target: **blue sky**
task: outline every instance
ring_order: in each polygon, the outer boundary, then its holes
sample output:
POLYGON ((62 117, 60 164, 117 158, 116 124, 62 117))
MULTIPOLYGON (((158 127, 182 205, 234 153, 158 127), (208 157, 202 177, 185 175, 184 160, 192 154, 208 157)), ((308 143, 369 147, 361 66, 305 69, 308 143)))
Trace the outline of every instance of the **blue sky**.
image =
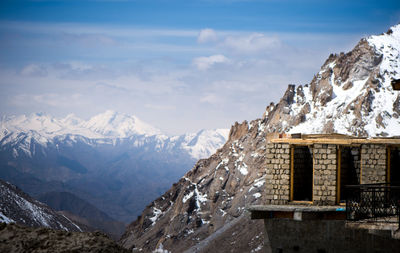
POLYGON ((289 83, 302 84, 309 82, 330 53, 349 51, 363 37, 384 32, 391 26, 400 22, 400 1, 296 1, 230 0, 176 1, 172 0, 100 1, 54 1, 38 0, 34 1, 2 0, 0 4, 0 101, 0 115, 46 112, 59 117, 72 113, 84 119, 109 109, 135 115, 170 134, 196 131, 203 128, 228 128, 234 121, 251 120, 261 116, 266 105, 273 101, 277 102, 289 83))

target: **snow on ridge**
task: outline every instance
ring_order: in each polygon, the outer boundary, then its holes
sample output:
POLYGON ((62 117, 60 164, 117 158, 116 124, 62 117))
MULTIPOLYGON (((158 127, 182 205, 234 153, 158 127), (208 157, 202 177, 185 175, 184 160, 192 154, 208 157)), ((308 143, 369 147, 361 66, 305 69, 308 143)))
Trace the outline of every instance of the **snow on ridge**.
MULTIPOLYGON (((0 197, 3 203, 0 207, 5 209, 0 211, 0 221, 8 223, 15 222, 19 219, 20 222, 22 219, 23 223, 26 220, 18 216, 22 214, 27 216, 24 217, 34 221, 36 225, 47 227, 53 227, 54 229, 54 224, 57 224, 59 229, 69 231, 69 229, 61 224, 53 214, 44 207, 42 206, 43 204, 35 200, 29 200, 12 190, 15 186, 5 182, 4 183, 0 182, 0 197), (11 218, 6 216, 8 210, 9 215, 14 218, 11 218), (7 208, 11 208, 12 212, 7 208), (13 208, 17 208, 14 211, 13 208)), ((82 231, 80 227, 64 216, 70 223, 70 225, 75 226, 78 230, 82 231)))
POLYGON ((109 110, 104 113, 96 115, 87 121, 81 119, 72 114, 67 115, 65 118, 58 119, 49 115, 42 113, 34 113, 28 116, 24 115, 5 117, 1 120, 0 128, 1 127, 0 137, 3 138, 5 133, 16 132, 35 132, 47 138, 53 138, 56 136, 71 134, 84 136, 88 138, 96 139, 101 138, 125 138, 134 135, 144 135, 148 136, 155 135, 162 135, 161 131, 137 118, 137 117, 115 112, 109 110))
POLYGON ((116 139, 129 139, 135 147, 143 146, 150 142, 155 144, 155 151, 159 151, 163 149, 170 150, 178 149, 187 152, 192 158, 196 160, 209 157, 211 155, 226 142, 230 129, 202 130, 196 133, 186 134, 169 137, 165 135, 158 129, 142 121, 136 117, 109 110, 93 117, 87 121, 81 119, 72 114, 68 115, 64 118, 59 119, 43 113, 35 113, 28 116, 24 115, 3 117, 0 121, 0 146, 9 143, 13 145, 18 143, 18 147, 15 151, 15 156, 19 156, 19 150, 31 157, 32 157, 31 147, 32 141, 40 144, 45 147, 50 143, 54 143, 55 140, 60 141, 67 141, 73 143, 82 138, 88 138, 99 144, 109 144, 114 145, 120 142, 116 139))
POLYGON ((9 223, 13 223, 16 222, 12 219, 6 216, 0 211, 0 222, 9 223))
POLYGON ((229 129, 216 129, 214 130, 202 130, 197 133, 193 134, 188 134, 184 135, 184 140, 182 143, 182 148, 188 152, 193 158, 198 159, 206 158, 213 154, 218 148, 221 148, 228 138, 229 133, 229 129))
POLYGON ((382 75, 389 75, 392 77, 397 79, 400 78, 400 24, 390 27, 391 32, 382 34, 383 35, 370 36, 367 40, 370 45, 375 48, 376 51, 383 56, 382 62, 380 67, 382 75))
POLYGON ((293 116, 299 113, 305 103, 309 101, 310 107, 310 112, 306 115, 306 121, 289 129, 288 133, 322 133, 326 125, 330 120, 333 124, 333 130, 338 133, 353 135, 357 130, 357 126, 353 123, 359 120, 368 123, 363 127, 369 137, 379 136, 396 136, 400 135, 400 120, 394 109, 394 105, 399 96, 399 92, 392 89, 391 84, 392 79, 400 79, 400 23, 382 35, 370 36, 366 40, 378 55, 382 55, 382 60, 378 66, 381 78, 380 81, 381 85, 376 89, 368 89, 367 83, 371 75, 364 77, 351 76, 346 80, 341 80, 336 78, 334 69, 336 65, 335 61, 323 67, 317 76, 317 82, 320 82, 322 76, 326 71, 330 70, 329 82, 332 87, 332 99, 323 106, 312 100, 313 95, 309 87, 303 87, 305 101, 296 101, 296 94, 294 103, 290 105, 291 113, 293 116), (361 111, 361 118, 357 118, 354 112, 345 111, 346 106, 354 104, 359 98, 370 96, 373 98, 371 102, 371 110, 368 112, 361 111), (351 82, 352 86, 346 90, 342 88, 347 82, 351 82), (378 117, 382 119, 380 124, 377 121, 378 117))
POLYGON ((109 137, 125 138, 134 135, 145 135, 149 136, 162 134, 160 130, 142 121, 135 116, 131 116, 126 114, 120 113, 115 112, 111 110, 107 110, 107 111, 101 114, 97 115, 93 117, 83 124, 83 126, 91 130, 104 136, 109 137))

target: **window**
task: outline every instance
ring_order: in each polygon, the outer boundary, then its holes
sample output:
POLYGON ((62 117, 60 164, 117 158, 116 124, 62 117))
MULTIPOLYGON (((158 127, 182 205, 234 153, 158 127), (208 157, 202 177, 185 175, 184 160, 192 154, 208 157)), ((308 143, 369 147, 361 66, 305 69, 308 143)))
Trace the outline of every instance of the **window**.
POLYGON ((292 189, 291 196, 291 200, 298 201, 312 201, 313 173, 313 161, 312 150, 307 146, 294 146, 291 151, 292 153, 291 176, 292 184, 291 182, 292 189))
POLYGON ((345 188, 346 185, 356 185, 360 184, 360 159, 361 161, 360 152, 360 146, 340 146, 338 154, 339 154, 338 160, 339 166, 338 168, 340 176, 338 179, 339 189, 338 187, 339 195, 339 202, 345 201, 346 197, 346 193, 345 188))

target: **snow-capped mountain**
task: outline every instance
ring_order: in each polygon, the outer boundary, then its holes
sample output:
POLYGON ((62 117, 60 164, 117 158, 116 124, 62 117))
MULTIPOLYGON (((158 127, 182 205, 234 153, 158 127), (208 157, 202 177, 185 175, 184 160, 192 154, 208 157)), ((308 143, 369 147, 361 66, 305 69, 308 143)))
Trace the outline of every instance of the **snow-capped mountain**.
POLYGON ((55 139, 60 140, 64 138, 73 141, 77 139, 88 139, 87 143, 96 144, 103 144, 107 143, 115 145, 122 142, 129 142, 129 140, 135 139, 134 145, 143 145, 152 142, 157 149, 180 149, 187 152, 194 159, 199 159, 207 157, 210 155, 225 142, 229 131, 228 129, 202 130, 197 133, 191 133, 179 136, 169 137, 165 135, 158 129, 148 124, 133 116, 109 110, 101 114, 95 116, 85 121, 71 114, 62 119, 58 119, 47 114, 39 113, 35 113, 28 116, 23 115, 15 116, 3 117, 0 123, 0 147, 11 143, 14 147, 14 155, 18 155, 20 151, 32 157, 31 143, 35 142, 44 146, 54 143, 55 139))
POLYGON ((51 138, 56 136, 68 134, 81 135, 90 138, 125 138, 134 135, 143 135, 148 136, 157 135, 161 135, 161 131, 158 129, 148 124, 133 116, 108 110, 108 111, 95 116, 86 121, 79 118, 72 114, 67 115, 65 118, 58 119, 50 115, 42 113, 35 113, 28 116, 23 115, 17 116, 4 117, 1 121, 2 137, 6 134, 4 131, 13 132, 25 132, 34 131, 47 138, 51 138))
POLYGON ((23 192, 14 185, 0 180, 0 222, 11 223, 16 223, 27 226, 34 227, 46 227, 60 230, 73 231, 83 231, 81 228, 66 217, 56 212, 44 204, 32 198, 23 192))
POLYGON ((142 211, 146 204, 167 189, 200 159, 207 157, 223 145, 227 141, 228 129, 203 130, 196 133, 170 137, 163 134, 157 129, 135 117, 111 111, 107 111, 86 121, 72 115, 59 119, 47 114, 39 113, 28 115, 4 117, 0 122, 0 177, 14 183, 33 196, 37 197, 48 192, 70 192, 89 202, 116 220, 128 222, 138 215, 142 211))
POLYGON ((86 122, 82 122, 82 126, 93 131, 95 133, 100 134, 105 137, 118 138, 125 138, 134 135, 146 135, 144 136, 160 135, 162 134, 160 130, 142 121, 136 117, 108 110, 104 113, 93 117, 86 122))
POLYGON ((277 106, 273 105, 269 106, 264 116, 265 119, 269 118, 267 126, 279 132, 302 133, 338 133, 368 137, 383 136, 395 136, 400 135, 400 101, 399 92, 393 90, 390 82, 394 79, 400 79, 400 24, 391 28, 387 33, 362 39, 351 52, 345 54, 331 55, 323 65, 320 71, 313 79, 309 85, 295 87, 290 85, 283 98, 277 106))
POLYGON ((155 250, 166 252, 253 252, 263 250, 264 223, 252 221, 245 213, 245 206, 265 203, 265 185, 268 181, 265 172, 265 165, 268 158, 265 151, 268 141, 266 137, 268 133, 336 133, 367 137, 400 135, 400 92, 392 89, 391 80, 400 78, 400 24, 391 28, 387 33, 362 39, 351 52, 330 56, 309 84, 304 86, 290 85, 278 104, 271 103, 266 109, 262 118, 232 126, 228 140, 224 146, 207 159, 201 160, 164 194, 148 205, 141 215, 129 225, 120 242, 123 246, 136 252, 151 252, 155 250))

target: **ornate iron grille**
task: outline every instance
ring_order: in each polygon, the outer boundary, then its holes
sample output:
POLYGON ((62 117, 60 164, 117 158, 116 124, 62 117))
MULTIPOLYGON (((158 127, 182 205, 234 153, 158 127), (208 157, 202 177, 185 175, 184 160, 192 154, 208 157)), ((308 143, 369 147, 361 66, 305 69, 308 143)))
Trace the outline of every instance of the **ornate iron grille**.
POLYGON ((355 221, 369 219, 376 221, 379 219, 380 222, 398 222, 400 227, 400 186, 391 186, 388 184, 364 184, 360 185, 351 185, 345 187, 346 195, 346 214, 347 220, 355 221))

